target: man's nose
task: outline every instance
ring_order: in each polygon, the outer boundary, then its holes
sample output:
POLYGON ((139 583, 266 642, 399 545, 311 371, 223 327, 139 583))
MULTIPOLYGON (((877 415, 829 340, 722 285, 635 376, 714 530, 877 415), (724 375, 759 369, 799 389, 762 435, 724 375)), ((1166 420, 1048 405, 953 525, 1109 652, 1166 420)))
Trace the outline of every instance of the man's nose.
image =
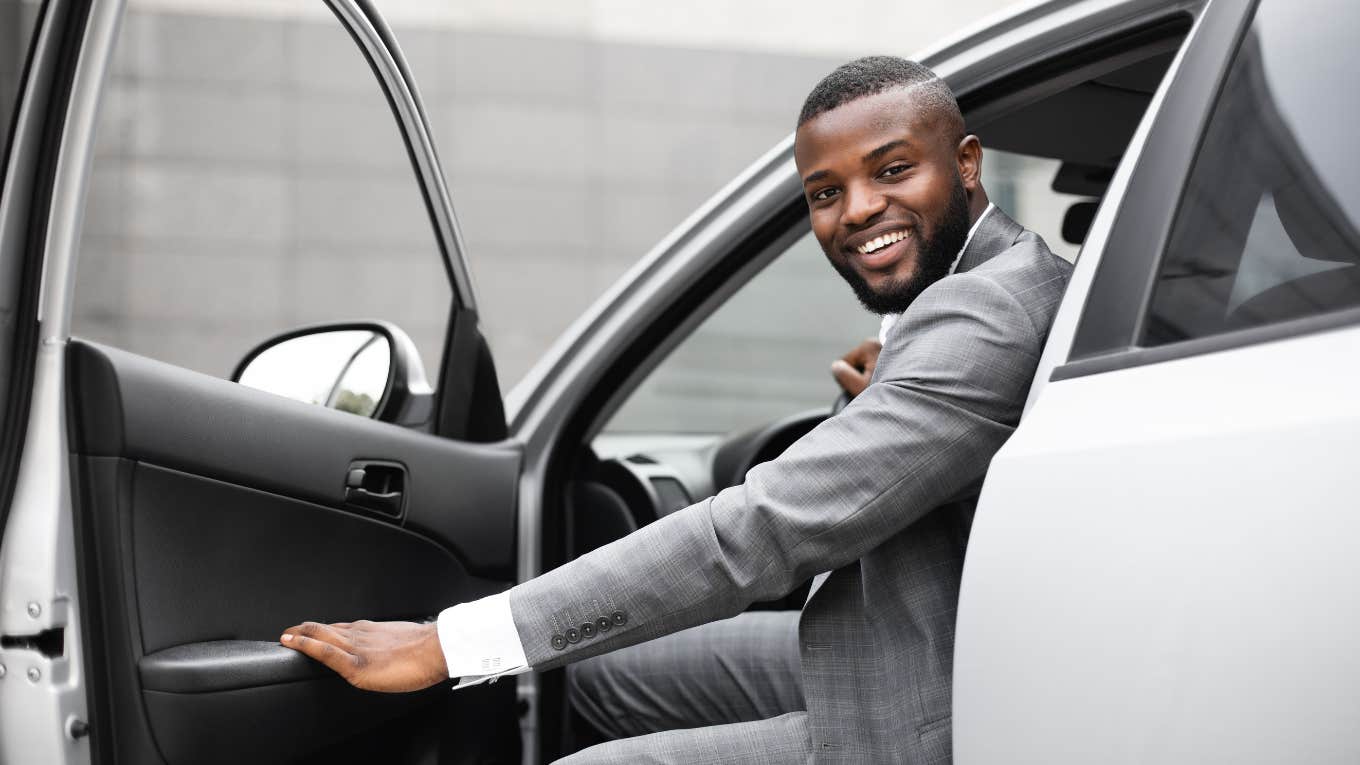
POLYGON ((856 227, 864 225, 886 209, 887 203, 885 196, 872 189, 862 187, 856 188, 852 187, 845 190, 846 197, 842 215, 842 223, 847 226, 856 227))

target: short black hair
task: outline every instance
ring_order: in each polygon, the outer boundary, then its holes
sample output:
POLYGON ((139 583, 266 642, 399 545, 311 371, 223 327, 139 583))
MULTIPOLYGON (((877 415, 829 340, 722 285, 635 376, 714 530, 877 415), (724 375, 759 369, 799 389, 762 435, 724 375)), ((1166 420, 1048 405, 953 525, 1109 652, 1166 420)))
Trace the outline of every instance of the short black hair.
POLYGON ((812 90, 805 101, 798 119, 799 127, 814 118, 848 102, 896 88, 910 89, 913 97, 926 111, 944 119, 944 123, 952 134, 948 137, 956 142, 964 137, 964 121, 953 93, 947 84, 930 69, 916 62, 893 56, 867 56, 841 65, 821 80, 812 90))

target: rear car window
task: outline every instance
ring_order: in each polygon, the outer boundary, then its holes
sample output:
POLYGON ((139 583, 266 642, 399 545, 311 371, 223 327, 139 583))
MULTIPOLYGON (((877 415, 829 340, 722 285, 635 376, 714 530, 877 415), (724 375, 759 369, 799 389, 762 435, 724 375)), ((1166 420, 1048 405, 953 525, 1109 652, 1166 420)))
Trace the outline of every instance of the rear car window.
POLYGON ((1155 346, 1360 307, 1360 153, 1353 151, 1351 129, 1360 118, 1360 103, 1349 97, 1358 73, 1350 35, 1360 26, 1360 8, 1345 0, 1263 0, 1236 56, 1209 123, 1175 222, 1155 288, 1144 330, 1143 345, 1155 346))

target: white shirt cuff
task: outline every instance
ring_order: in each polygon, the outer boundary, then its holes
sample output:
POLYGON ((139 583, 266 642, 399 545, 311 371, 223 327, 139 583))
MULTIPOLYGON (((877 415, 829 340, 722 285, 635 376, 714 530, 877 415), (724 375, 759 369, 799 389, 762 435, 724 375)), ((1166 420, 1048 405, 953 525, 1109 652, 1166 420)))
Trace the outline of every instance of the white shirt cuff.
POLYGON ((455 689, 493 680, 503 675, 519 674, 530 670, 511 612, 508 592, 449 607, 441 612, 437 620, 437 632, 451 678, 461 678, 455 689))

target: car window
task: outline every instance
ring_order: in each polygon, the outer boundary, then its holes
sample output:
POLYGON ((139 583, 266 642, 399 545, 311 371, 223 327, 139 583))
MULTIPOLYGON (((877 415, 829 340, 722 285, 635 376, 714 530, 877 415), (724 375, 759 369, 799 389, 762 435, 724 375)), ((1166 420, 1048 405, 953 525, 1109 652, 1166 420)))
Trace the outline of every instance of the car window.
POLYGON ((1354 58, 1338 53, 1350 49, 1360 10, 1344 0, 1267 0, 1261 3, 1234 61, 1209 122, 1170 236, 1145 324, 1144 345, 1155 346, 1360 307, 1360 153, 1355 152, 1349 127, 1360 115, 1356 100, 1345 96, 1355 84, 1354 58))
MULTIPOLYGON (((880 319, 859 306, 848 286, 832 268, 810 232, 798 240, 714 312, 638 386, 605 427, 607 434, 720 434, 734 432, 808 410, 829 411, 841 391, 830 374, 830 365, 863 339, 877 336, 880 319)), ((1077 245, 1063 241, 1060 232, 1067 207, 1084 198, 1052 191, 1051 183, 1062 162, 984 148, 983 177, 990 199, 1043 237, 1057 253, 1070 260, 1076 257, 1077 245)))
MULTIPOLYGON (((8 148, 14 123, 14 112, 17 107, 20 83, 30 48, 41 3, 36 0, 0 0, 0 130, 3 134, 0 138, 0 157, 8 156, 8 148)), ((0 167, 0 180, 3 180, 4 167, 0 167)))
POLYGON ((227 376, 252 347, 276 333, 314 322, 371 318, 392 321, 413 337, 431 379, 436 379, 452 293, 421 192, 388 102, 360 50, 323 4, 308 0, 278 2, 268 16, 242 17, 162 11, 152 0, 131 0, 114 54, 96 128, 96 143, 80 251, 72 334, 217 376, 227 376))

